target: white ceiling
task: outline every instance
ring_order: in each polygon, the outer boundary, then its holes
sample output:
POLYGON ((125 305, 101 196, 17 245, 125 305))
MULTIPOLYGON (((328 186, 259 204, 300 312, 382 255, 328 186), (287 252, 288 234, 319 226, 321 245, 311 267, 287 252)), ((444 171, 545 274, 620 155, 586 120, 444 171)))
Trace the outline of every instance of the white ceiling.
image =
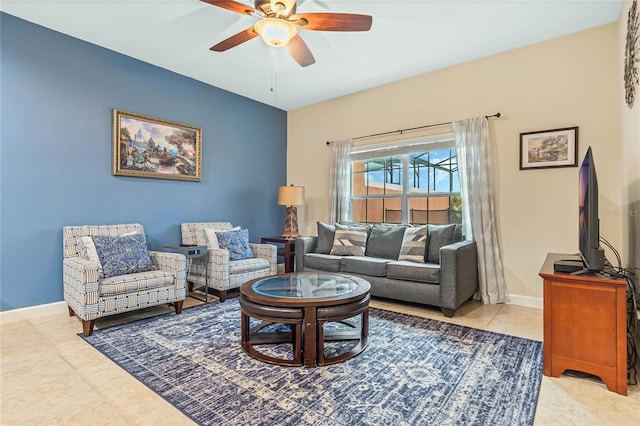
MULTIPOLYGON (((623 0, 460 0, 366 1, 298 0, 298 13, 325 11, 373 15, 373 24, 370 32, 326 32, 301 30, 300 34, 315 56, 316 63, 302 69, 284 49, 269 47, 258 37, 223 53, 209 51, 209 47, 254 24, 257 18, 236 13, 195 0, 1 0, 0 10, 26 20, 284 110, 289 110, 534 43, 619 20, 623 0)), ((252 0, 238 0, 252 6, 252 0)))

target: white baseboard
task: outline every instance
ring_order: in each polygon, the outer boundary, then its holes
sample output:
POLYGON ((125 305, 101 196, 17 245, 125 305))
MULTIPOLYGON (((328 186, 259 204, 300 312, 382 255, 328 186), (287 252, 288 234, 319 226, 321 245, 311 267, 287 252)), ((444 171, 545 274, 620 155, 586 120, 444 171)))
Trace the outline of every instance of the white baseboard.
POLYGON ((539 309, 543 309, 543 299, 538 297, 525 296, 519 295, 515 295, 511 294, 510 297, 511 301, 507 303, 511 304, 539 309))
POLYGON ((23 308, 0 312, 0 324, 4 324, 18 321, 34 319, 51 315, 64 314, 68 314, 67 304, 63 301, 52 303, 23 308))
MULTIPOLYGON (((23 308, 0 312, 0 324, 32 319, 50 315, 63 314, 68 314, 67 304, 63 301, 23 308)), ((540 309, 543 309, 543 299, 535 297, 510 294, 510 304, 540 309)))

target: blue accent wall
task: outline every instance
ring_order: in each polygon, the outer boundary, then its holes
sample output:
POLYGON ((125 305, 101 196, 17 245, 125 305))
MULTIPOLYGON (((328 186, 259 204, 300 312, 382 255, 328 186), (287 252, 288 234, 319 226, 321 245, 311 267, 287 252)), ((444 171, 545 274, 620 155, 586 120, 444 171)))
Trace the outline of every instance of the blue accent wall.
POLYGON ((181 222, 228 221, 249 229, 250 240, 257 243, 261 236, 281 234, 285 208, 277 206, 277 188, 286 184, 286 112, 8 15, 1 12, 0 17, 0 128, 0 307, 2 311, 63 300, 62 267, 62 226, 67 225, 130 223, 139 221, 144 227, 150 249, 161 250, 163 245, 179 243, 181 222), (112 176, 112 112, 113 108, 195 126, 202 129, 202 182, 112 176))

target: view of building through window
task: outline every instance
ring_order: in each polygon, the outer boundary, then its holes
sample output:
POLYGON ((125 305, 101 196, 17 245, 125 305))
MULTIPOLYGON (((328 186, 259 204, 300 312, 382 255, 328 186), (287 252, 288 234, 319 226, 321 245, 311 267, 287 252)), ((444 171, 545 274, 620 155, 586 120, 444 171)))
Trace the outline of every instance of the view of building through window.
POLYGON ((352 161, 352 220, 373 223, 377 222, 421 224, 430 223, 436 224, 451 223, 460 223, 462 208, 460 193, 460 186, 455 148, 450 148, 352 161))

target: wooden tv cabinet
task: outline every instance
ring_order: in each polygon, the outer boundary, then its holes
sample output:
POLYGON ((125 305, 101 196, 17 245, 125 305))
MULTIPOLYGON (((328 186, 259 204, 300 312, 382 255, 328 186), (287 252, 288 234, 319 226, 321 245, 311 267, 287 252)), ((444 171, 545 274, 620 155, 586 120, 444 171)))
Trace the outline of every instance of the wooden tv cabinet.
POLYGON ((553 265, 556 260, 575 258, 575 255, 549 253, 539 273, 544 281, 544 336, 543 340, 544 376, 558 377, 566 370, 573 370, 588 373, 600 377, 608 389, 621 395, 627 395, 626 281, 622 279, 604 277, 596 274, 571 275, 567 273, 554 272, 553 265))

